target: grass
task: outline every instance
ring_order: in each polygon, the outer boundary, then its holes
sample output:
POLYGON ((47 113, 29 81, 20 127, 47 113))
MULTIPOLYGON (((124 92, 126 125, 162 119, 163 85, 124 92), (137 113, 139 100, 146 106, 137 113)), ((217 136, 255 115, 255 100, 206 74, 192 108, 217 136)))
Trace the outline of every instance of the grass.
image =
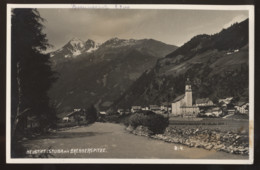
POLYGON ((177 118, 170 118, 170 125, 168 126, 179 128, 196 128, 212 130, 217 130, 225 132, 227 131, 240 132, 244 132, 248 133, 249 129, 249 121, 246 119, 239 119, 241 120, 236 119, 232 119, 214 118, 202 118, 191 120, 193 119, 189 119, 181 118, 183 119, 177 118))

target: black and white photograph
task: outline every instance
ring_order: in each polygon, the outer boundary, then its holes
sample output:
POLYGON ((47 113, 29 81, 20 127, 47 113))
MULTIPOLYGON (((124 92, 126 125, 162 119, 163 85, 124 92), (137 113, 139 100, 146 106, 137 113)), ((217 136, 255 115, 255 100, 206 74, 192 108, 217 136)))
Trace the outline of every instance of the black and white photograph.
POLYGON ((6 153, 7 163, 153 163, 173 164, 177 163, 198 164, 253 164, 254 150, 254 7, 250 5, 161 5, 94 4, 7 4, 7 42, 6 127, 6 153))

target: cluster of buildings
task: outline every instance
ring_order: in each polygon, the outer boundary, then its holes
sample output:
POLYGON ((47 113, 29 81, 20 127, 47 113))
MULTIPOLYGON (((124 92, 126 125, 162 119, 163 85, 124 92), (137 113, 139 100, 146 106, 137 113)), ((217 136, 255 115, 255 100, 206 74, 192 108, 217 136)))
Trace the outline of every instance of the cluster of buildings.
POLYGON ((249 112, 249 103, 245 101, 240 101, 236 103, 233 103, 233 97, 230 97, 218 100, 218 103, 214 104, 213 101, 208 98, 202 98, 196 99, 194 103, 193 101, 192 94, 191 82, 188 78, 185 84, 185 94, 179 96, 175 98, 172 102, 168 103, 163 103, 159 106, 160 105, 151 105, 146 107, 136 106, 132 106, 130 110, 118 109, 117 112, 121 114, 124 113, 136 112, 142 110, 149 110, 159 114, 165 113, 169 113, 173 116, 191 117, 204 116, 220 117, 221 115, 230 114, 240 113, 241 114, 248 114, 249 112))
MULTIPOLYGON (((244 114, 249 114, 249 103, 246 101, 240 101, 236 103, 233 102, 233 97, 223 98, 225 99, 219 99, 215 105, 209 98, 197 98, 193 103, 192 93, 191 82, 188 78, 185 84, 185 93, 177 97, 171 102, 166 102, 159 105, 151 105, 143 107, 141 106, 132 106, 131 109, 118 109, 117 111, 120 115, 125 114, 134 113, 142 110, 145 111, 152 111, 158 114, 170 114, 171 116, 192 117, 202 116, 215 117, 219 117, 228 114, 233 114, 237 113, 244 114)), ((74 111, 70 113, 63 117, 63 121, 67 122, 71 122, 76 121, 80 119, 80 121, 84 121, 86 118, 84 109, 74 109, 74 111)), ((100 111, 99 115, 107 115, 106 111, 100 111)))

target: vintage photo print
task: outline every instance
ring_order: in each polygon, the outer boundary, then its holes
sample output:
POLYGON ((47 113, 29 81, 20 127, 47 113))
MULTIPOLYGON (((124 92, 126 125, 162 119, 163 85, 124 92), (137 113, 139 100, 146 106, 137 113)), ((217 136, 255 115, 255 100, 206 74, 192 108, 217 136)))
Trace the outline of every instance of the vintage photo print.
POLYGON ((82 4, 7 4, 7 73, 6 152, 7 163, 120 163, 175 164, 179 163, 194 164, 253 164, 254 133, 254 6, 246 5, 156 5, 82 4))

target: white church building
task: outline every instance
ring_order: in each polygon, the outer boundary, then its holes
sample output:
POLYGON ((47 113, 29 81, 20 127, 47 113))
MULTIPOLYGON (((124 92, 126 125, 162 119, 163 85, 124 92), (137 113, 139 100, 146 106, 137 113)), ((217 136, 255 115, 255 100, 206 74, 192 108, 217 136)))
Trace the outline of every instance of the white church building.
POLYGON ((185 94, 177 97, 173 102, 171 105, 172 105, 172 114, 175 116, 196 116, 199 112, 199 107, 196 107, 198 106, 192 104, 192 94, 191 83, 189 79, 190 78, 188 78, 185 84, 185 94))

